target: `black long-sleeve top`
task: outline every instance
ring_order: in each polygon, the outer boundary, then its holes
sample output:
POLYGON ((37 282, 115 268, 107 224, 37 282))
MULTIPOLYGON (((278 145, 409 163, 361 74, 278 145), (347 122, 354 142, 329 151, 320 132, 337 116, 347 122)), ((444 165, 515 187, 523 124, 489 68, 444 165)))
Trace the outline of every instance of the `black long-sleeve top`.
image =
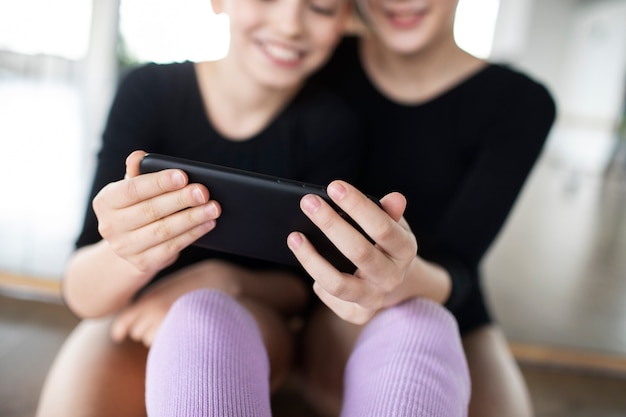
POLYGON ((393 190, 401 192, 409 199, 405 216, 417 238, 420 256, 443 265, 451 275, 453 284, 452 293, 446 305, 455 315, 463 333, 491 321, 480 286, 479 264, 500 230, 541 151, 555 117, 555 103, 546 88, 526 75, 502 65, 491 64, 432 100, 418 105, 399 104, 382 95, 364 73, 358 54, 358 39, 348 36, 340 45, 328 64, 316 77, 330 86, 354 106, 357 111, 365 136, 364 170, 359 183, 366 192, 380 197, 393 190))
MULTIPOLYGON (((322 185, 338 178, 355 181, 361 146, 361 134, 355 112, 335 94, 307 84, 263 130, 245 140, 230 140, 219 133, 211 123, 202 99, 193 62, 169 64, 148 64, 132 70, 120 84, 106 123, 83 227, 75 246, 80 247, 100 241, 96 217, 91 205, 94 196, 108 183, 122 179, 125 173, 125 159, 133 151, 137 149, 226 166, 322 185)), ((278 265, 230 255, 192 246, 183 250, 175 263, 158 274, 156 279, 183 267, 207 258, 218 257, 254 268, 281 267, 278 265)))

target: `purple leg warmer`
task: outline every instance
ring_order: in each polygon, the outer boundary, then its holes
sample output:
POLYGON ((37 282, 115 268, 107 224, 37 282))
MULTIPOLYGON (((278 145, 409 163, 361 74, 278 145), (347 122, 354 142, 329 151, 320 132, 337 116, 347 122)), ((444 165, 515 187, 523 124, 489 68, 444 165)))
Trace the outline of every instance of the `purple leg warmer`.
POLYGON ((159 330, 148 356, 146 382, 146 403, 148 415, 152 417, 270 417, 269 361, 259 329, 252 315, 230 296, 222 292, 211 290, 198 290, 185 295, 175 302, 159 330))
POLYGON ((456 322, 451 314, 440 305, 426 299, 413 299, 381 312, 364 329, 347 364, 344 381, 345 389, 341 417, 401 417, 405 416, 426 417, 460 417, 467 416, 470 394, 470 381, 468 368, 456 322))

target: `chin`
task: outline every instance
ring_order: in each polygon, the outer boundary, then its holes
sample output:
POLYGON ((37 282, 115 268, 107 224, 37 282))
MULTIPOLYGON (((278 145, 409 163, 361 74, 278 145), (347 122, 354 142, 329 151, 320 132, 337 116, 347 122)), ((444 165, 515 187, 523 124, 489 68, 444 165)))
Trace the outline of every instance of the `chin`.
POLYGON ((385 47, 391 51, 397 54, 402 55, 413 55, 418 53, 424 49, 424 42, 418 42, 414 37, 411 39, 404 39, 384 40, 385 47))
POLYGON ((300 77, 278 76, 280 75, 273 74, 272 76, 264 79, 259 80, 259 84, 263 86, 269 90, 275 90, 279 91, 292 89, 297 88, 303 83, 304 78, 300 77))

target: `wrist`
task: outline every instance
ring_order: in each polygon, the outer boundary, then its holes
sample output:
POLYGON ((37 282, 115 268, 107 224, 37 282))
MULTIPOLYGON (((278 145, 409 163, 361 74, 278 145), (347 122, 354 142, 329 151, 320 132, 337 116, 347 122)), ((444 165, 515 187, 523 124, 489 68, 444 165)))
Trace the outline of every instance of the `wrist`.
POLYGON ((409 299, 418 297, 427 298, 438 303, 443 305, 447 300, 451 292, 452 286, 451 278, 446 269, 439 265, 425 260, 418 256, 414 257, 409 266, 402 285, 389 295, 388 299, 387 306, 398 304, 409 299))
POLYGON ((413 264, 413 272, 414 282, 419 296, 428 298, 440 304, 445 304, 450 295, 452 288, 452 280, 447 270, 440 265, 426 260, 416 255, 413 264))

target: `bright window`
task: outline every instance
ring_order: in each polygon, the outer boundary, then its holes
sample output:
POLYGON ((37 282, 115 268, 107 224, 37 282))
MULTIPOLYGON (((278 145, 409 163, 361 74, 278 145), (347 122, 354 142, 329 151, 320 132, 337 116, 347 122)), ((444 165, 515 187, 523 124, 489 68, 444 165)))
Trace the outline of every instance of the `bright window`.
POLYGON ((455 26, 455 38, 459 46, 468 52, 480 58, 488 58, 491 52, 498 14, 499 4, 499 0, 460 0, 458 5, 455 26))
POLYGON ((7 50, 31 55, 40 54, 53 55, 75 60, 81 60, 87 52, 91 19, 91 1, 85 0, 7 0, 0 3, 0 50, 7 50))
POLYGON ((219 59, 226 55, 229 42, 228 20, 226 15, 217 15, 213 12, 210 0, 122 0, 120 8, 120 32, 130 58, 140 61, 169 62, 189 60, 193 61, 212 60, 219 59))

